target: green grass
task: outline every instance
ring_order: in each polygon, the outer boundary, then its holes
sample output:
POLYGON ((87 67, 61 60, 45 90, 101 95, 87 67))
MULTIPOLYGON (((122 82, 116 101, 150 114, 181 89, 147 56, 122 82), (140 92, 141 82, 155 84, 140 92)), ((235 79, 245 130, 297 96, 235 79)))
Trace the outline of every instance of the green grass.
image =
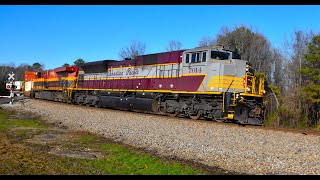
POLYGON ((89 144, 96 140, 98 138, 94 135, 92 134, 88 134, 84 133, 86 134, 82 134, 80 137, 79 143, 84 144, 89 144))
POLYGON ((9 119, 9 118, 12 113, 4 111, 5 110, 0 109, 0 131, 17 127, 24 127, 41 128, 47 128, 48 126, 48 125, 38 120, 30 119, 9 119))
POLYGON ((14 112, 8 112, 0 109, 0 175, 7 174, 23 175, 42 174, 77 174, 84 175, 95 174, 118 175, 176 175, 211 174, 213 173, 192 164, 183 163, 172 160, 161 158, 133 147, 116 143, 102 137, 87 132, 71 131, 66 132, 65 135, 69 135, 73 138, 60 139, 57 141, 46 144, 36 144, 25 141, 31 139, 36 135, 57 132, 54 128, 36 119, 9 119, 14 112), (70 150, 84 152, 85 149, 90 149, 88 153, 98 153, 100 158, 92 159, 71 157, 55 155, 48 153, 52 147, 57 147, 70 150))
POLYGON ((0 119, 0 130, 8 129, 18 127, 24 127, 41 128, 45 128, 48 126, 44 124, 43 123, 36 120, 24 120, 20 119, 6 120, 0 119))
POLYGON ((107 157, 105 158, 94 161, 88 161, 82 160, 83 164, 92 166, 98 169, 107 174, 115 174, 128 175, 132 174, 145 175, 159 175, 164 174, 169 175, 182 174, 186 175, 191 174, 205 174, 205 172, 201 170, 197 170, 188 165, 183 165, 180 163, 172 161, 164 161, 152 155, 145 153, 138 152, 133 150, 130 150, 122 145, 108 144, 102 144, 100 147, 104 152, 107 157))
POLYGON ((317 125, 313 128, 316 130, 320 130, 320 125, 317 125))
POLYGON ((1 109, 0 110, 0 120, 2 120, 6 119, 10 116, 10 112, 5 111, 1 109))

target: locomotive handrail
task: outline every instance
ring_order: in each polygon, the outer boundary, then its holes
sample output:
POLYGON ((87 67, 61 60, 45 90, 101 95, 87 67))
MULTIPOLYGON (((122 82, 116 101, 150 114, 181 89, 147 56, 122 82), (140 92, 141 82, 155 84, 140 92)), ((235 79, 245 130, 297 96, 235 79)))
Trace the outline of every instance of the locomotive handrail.
POLYGON ((222 97, 223 102, 222 107, 222 111, 225 112, 224 103, 225 105, 224 99, 225 101, 225 93, 228 91, 234 80, 235 76, 233 76, 233 78, 228 87, 228 89, 227 87, 225 91, 224 89, 223 95, 223 99, 222 97))
POLYGON ((263 95, 264 94, 262 90, 263 88, 264 90, 264 81, 263 77, 259 77, 259 95, 263 95))
POLYGON ((264 94, 263 92, 264 82, 263 77, 259 77, 259 81, 257 85, 256 84, 257 77, 254 77, 256 76, 246 74, 245 77, 246 80, 247 78, 246 86, 244 88, 244 93, 254 94, 258 95, 262 95, 264 94), (251 88, 250 89, 250 91, 247 90, 247 87, 251 88), (251 84, 247 83, 250 82, 251 84))
MULTIPOLYGON (((147 75, 143 77, 147 77, 150 73, 153 68, 157 66, 152 66, 149 71, 147 75)), ((157 71, 156 70, 156 72, 157 72, 157 71)), ((157 75, 156 74, 156 76, 157 76, 157 75)))
POLYGON ((255 77, 253 76, 251 76, 247 74, 245 76, 247 82, 246 83, 246 87, 244 89, 244 93, 255 94, 256 94, 255 85, 255 77), (251 88, 250 89, 249 92, 247 91, 247 87, 251 88), (248 82, 252 83, 250 84, 250 86, 248 82))

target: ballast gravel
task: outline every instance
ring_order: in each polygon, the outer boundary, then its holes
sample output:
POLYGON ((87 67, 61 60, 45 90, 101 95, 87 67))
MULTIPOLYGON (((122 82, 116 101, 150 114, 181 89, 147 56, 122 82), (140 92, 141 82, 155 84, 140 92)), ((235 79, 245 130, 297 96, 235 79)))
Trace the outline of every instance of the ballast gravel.
POLYGON ((211 123, 204 120, 190 120, 183 118, 173 118, 166 116, 157 115, 100 108, 92 108, 55 102, 35 100, 33 99, 23 103, 17 103, 13 105, 2 105, 3 108, 12 108, 16 110, 34 113, 41 116, 45 120, 50 123, 57 123, 68 127, 73 130, 78 130, 87 131, 102 135, 115 141, 124 143, 151 151, 163 156, 172 157, 177 157, 182 159, 189 160, 209 166, 220 168, 241 173, 263 175, 273 174, 280 175, 289 175, 296 174, 307 175, 320 174, 320 136, 278 131, 256 128, 245 128, 241 126, 232 125, 221 123, 211 123))

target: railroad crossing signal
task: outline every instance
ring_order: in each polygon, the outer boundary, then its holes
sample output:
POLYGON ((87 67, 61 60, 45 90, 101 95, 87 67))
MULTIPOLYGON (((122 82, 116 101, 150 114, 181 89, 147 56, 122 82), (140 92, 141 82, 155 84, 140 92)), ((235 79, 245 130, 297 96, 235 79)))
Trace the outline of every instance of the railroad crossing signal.
POLYGON ((12 71, 11 75, 9 72, 8 76, 9 75, 8 81, 11 82, 15 79, 14 78, 13 76, 15 75, 12 71))

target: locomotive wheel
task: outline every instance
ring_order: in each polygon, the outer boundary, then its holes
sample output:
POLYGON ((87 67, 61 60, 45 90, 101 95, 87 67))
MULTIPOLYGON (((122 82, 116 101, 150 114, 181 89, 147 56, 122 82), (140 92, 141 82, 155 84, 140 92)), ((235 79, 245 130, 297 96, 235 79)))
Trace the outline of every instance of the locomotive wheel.
POLYGON ((193 116, 194 115, 189 115, 190 118, 194 120, 196 120, 200 118, 202 114, 203 113, 199 112, 197 114, 193 116))

